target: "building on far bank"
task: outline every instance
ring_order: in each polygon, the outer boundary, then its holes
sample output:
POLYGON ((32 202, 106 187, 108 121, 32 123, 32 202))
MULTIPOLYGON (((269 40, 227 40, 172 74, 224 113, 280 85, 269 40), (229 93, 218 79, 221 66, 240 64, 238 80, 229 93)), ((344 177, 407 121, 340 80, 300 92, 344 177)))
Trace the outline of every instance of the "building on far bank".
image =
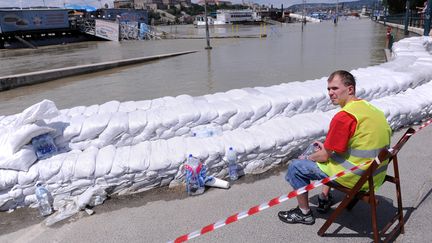
POLYGON ((133 0, 115 0, 114 3, 114 8, 133 8, 134 4, 133 5, 133 0))
MULTIPOLYGON (((219 6, 222 5, 226 5, 231 6, 232 4, 233 3, 229 1, 219 0, 207 0, 207 4, 210 5, 215 5, 219 6)), ((197 3, 197 4, 202 6, 205 5, 205 0, 199 0, 197 3)))
POLYGON ((166 9, 165 4, 164 6, 163 0, 133 0, 135 9, 148 9, 152 10, 161 9, 166 9))
POLYGON ((184 6, 187 7, 191 6, 191 0, 133 0, 133 5, 135 9, 149 9, 153 10, 160 9, 168 9, 172 7, 176 7, 176 8, 180 9, 180 6, 184 6))

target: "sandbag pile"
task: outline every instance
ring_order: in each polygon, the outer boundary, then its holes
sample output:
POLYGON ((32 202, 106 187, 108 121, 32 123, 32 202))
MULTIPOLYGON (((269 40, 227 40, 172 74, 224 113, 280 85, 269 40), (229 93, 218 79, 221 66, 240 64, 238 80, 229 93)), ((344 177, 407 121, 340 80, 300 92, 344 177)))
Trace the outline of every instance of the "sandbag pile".
MULTIPOLYGON (((123 102, 111 101, 100 105, 80 106, 58 111, 52 101, 43 101, 16 115, 0 117, 0 148, 0 211, 28 205, 36 201, 34 190, 37 181, 44 182, 55 198, 81 195, 90 188, 97 186, 112 194, 134 193, 153 188, 177 183, 183 180, 181 169, 189 153, 204 161, 211 176, 223 177, 227 175, 225 153, 228 147, 234 147, 239 157, 239 165, 245 174, 261 173, 292 158, 312 141, 325 137, 331 117, 339 110, 329 102, 326 89, 327 77, 315 80, 288 83, 267 87, 246 88, 196 97, 185 95, 148 100, 123 102), (32 138, 45 133, 50 133, 59 149, 58 154, 43 160, 37 160, 29 143, 32 138), (194 132, 203 129, 215 129, 221 132, 208 137, 194 136, 194 132)), ((432 104, 432 60, 430 40, 418 36, 394 43, 394 60, 381 65, 351 70, 357 79, 357 93, 359 97, 370 101, 383 110, 393 129, 420 121, 431 114, 432 104)))

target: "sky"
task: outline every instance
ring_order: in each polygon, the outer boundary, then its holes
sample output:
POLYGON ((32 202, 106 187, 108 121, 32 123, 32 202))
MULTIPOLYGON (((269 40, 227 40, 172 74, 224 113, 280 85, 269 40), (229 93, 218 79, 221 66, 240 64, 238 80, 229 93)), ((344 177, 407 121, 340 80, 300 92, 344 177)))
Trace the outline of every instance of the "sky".
MULTIPOLYGON (((0 0, 0 7, 17 7, 42 6, 46 5, 47 6, 61 7, 65 4, 69 4, 88 5, 93 6, 99 8, 108 2, 109 7, 113 7, 113 0, 0 0)), ((279 6, 284 3, 284 7, 288 7, 294 4, 302 3, 302 0, 245 0, 245 2, 252 2, 269 5, 272 4, 275 6, 279 6)), ((337 0, 306 0, 306 3, 336 3, 337 0)), ((230 0, 234 3, 241 3, 243 0, 230 0)), ((341 2, 355 1, 357 0, 338 0, 341 2)), ((199 0, 192 0, 192 2, 196 2, 199 0)))

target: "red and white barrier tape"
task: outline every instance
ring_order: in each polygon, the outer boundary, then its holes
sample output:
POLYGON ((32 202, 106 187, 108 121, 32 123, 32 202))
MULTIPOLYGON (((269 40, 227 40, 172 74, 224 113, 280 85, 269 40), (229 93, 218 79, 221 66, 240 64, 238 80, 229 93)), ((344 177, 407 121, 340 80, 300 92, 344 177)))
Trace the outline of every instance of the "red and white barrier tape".
MULTIPOLYGON (((286 194, 279 197, 274 198, 265 203, 252 207, 248 210, 230 216, 225 219, 217 221, 216 223, 211 224, 204 227, 199 230, 194 231, 188 234, 183 235, 177 238, 173 241, 169 241, 169 243, 179 243, 184 242, 202 235, 213 231, 217 229, 240 220, 269 208, 272 207, 306 192, 310 191, 316 188, 356 170, 371 163, 374 160, 363 163, 352 168, 338 173, 334 175, 315 182, 286 194)), ((406 135, 411 136, 425 127, 432 123, 432 118, 424 123, 413 133, 406 135)), ((377 156, 375 159, 379 161, 377 156)))

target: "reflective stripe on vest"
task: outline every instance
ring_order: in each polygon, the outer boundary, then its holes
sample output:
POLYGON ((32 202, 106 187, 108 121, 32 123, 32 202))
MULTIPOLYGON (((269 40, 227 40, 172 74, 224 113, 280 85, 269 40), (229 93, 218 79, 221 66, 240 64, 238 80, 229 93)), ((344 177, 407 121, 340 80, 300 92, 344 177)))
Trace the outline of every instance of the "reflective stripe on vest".
MULTIPOLYGON (((347 160, 346 160, 339 155, 335 153, 334 152, 331 156, 332 159, 347 170, 352 168, 356 166, 354 165, 347 160)), ((384 165, 381 165, 381 166, 377 168, 373 174, 373 176, 380 174, 382 172, 387 170, 388 163, 384 165)), ((363 170, 359 168, 359 169, 352 172, 354 174, 361 176, 364 174, 365 170, 363 170)))
POLYGON ((380 151, 385 148, 388 149, 389 147, 390 146, 385 146, 385 147, 378 149, 367 150, 363 150, 353 149, 349 148, 347 153, 350 155, 361 158, 374 158, 378 156, 380 151))

